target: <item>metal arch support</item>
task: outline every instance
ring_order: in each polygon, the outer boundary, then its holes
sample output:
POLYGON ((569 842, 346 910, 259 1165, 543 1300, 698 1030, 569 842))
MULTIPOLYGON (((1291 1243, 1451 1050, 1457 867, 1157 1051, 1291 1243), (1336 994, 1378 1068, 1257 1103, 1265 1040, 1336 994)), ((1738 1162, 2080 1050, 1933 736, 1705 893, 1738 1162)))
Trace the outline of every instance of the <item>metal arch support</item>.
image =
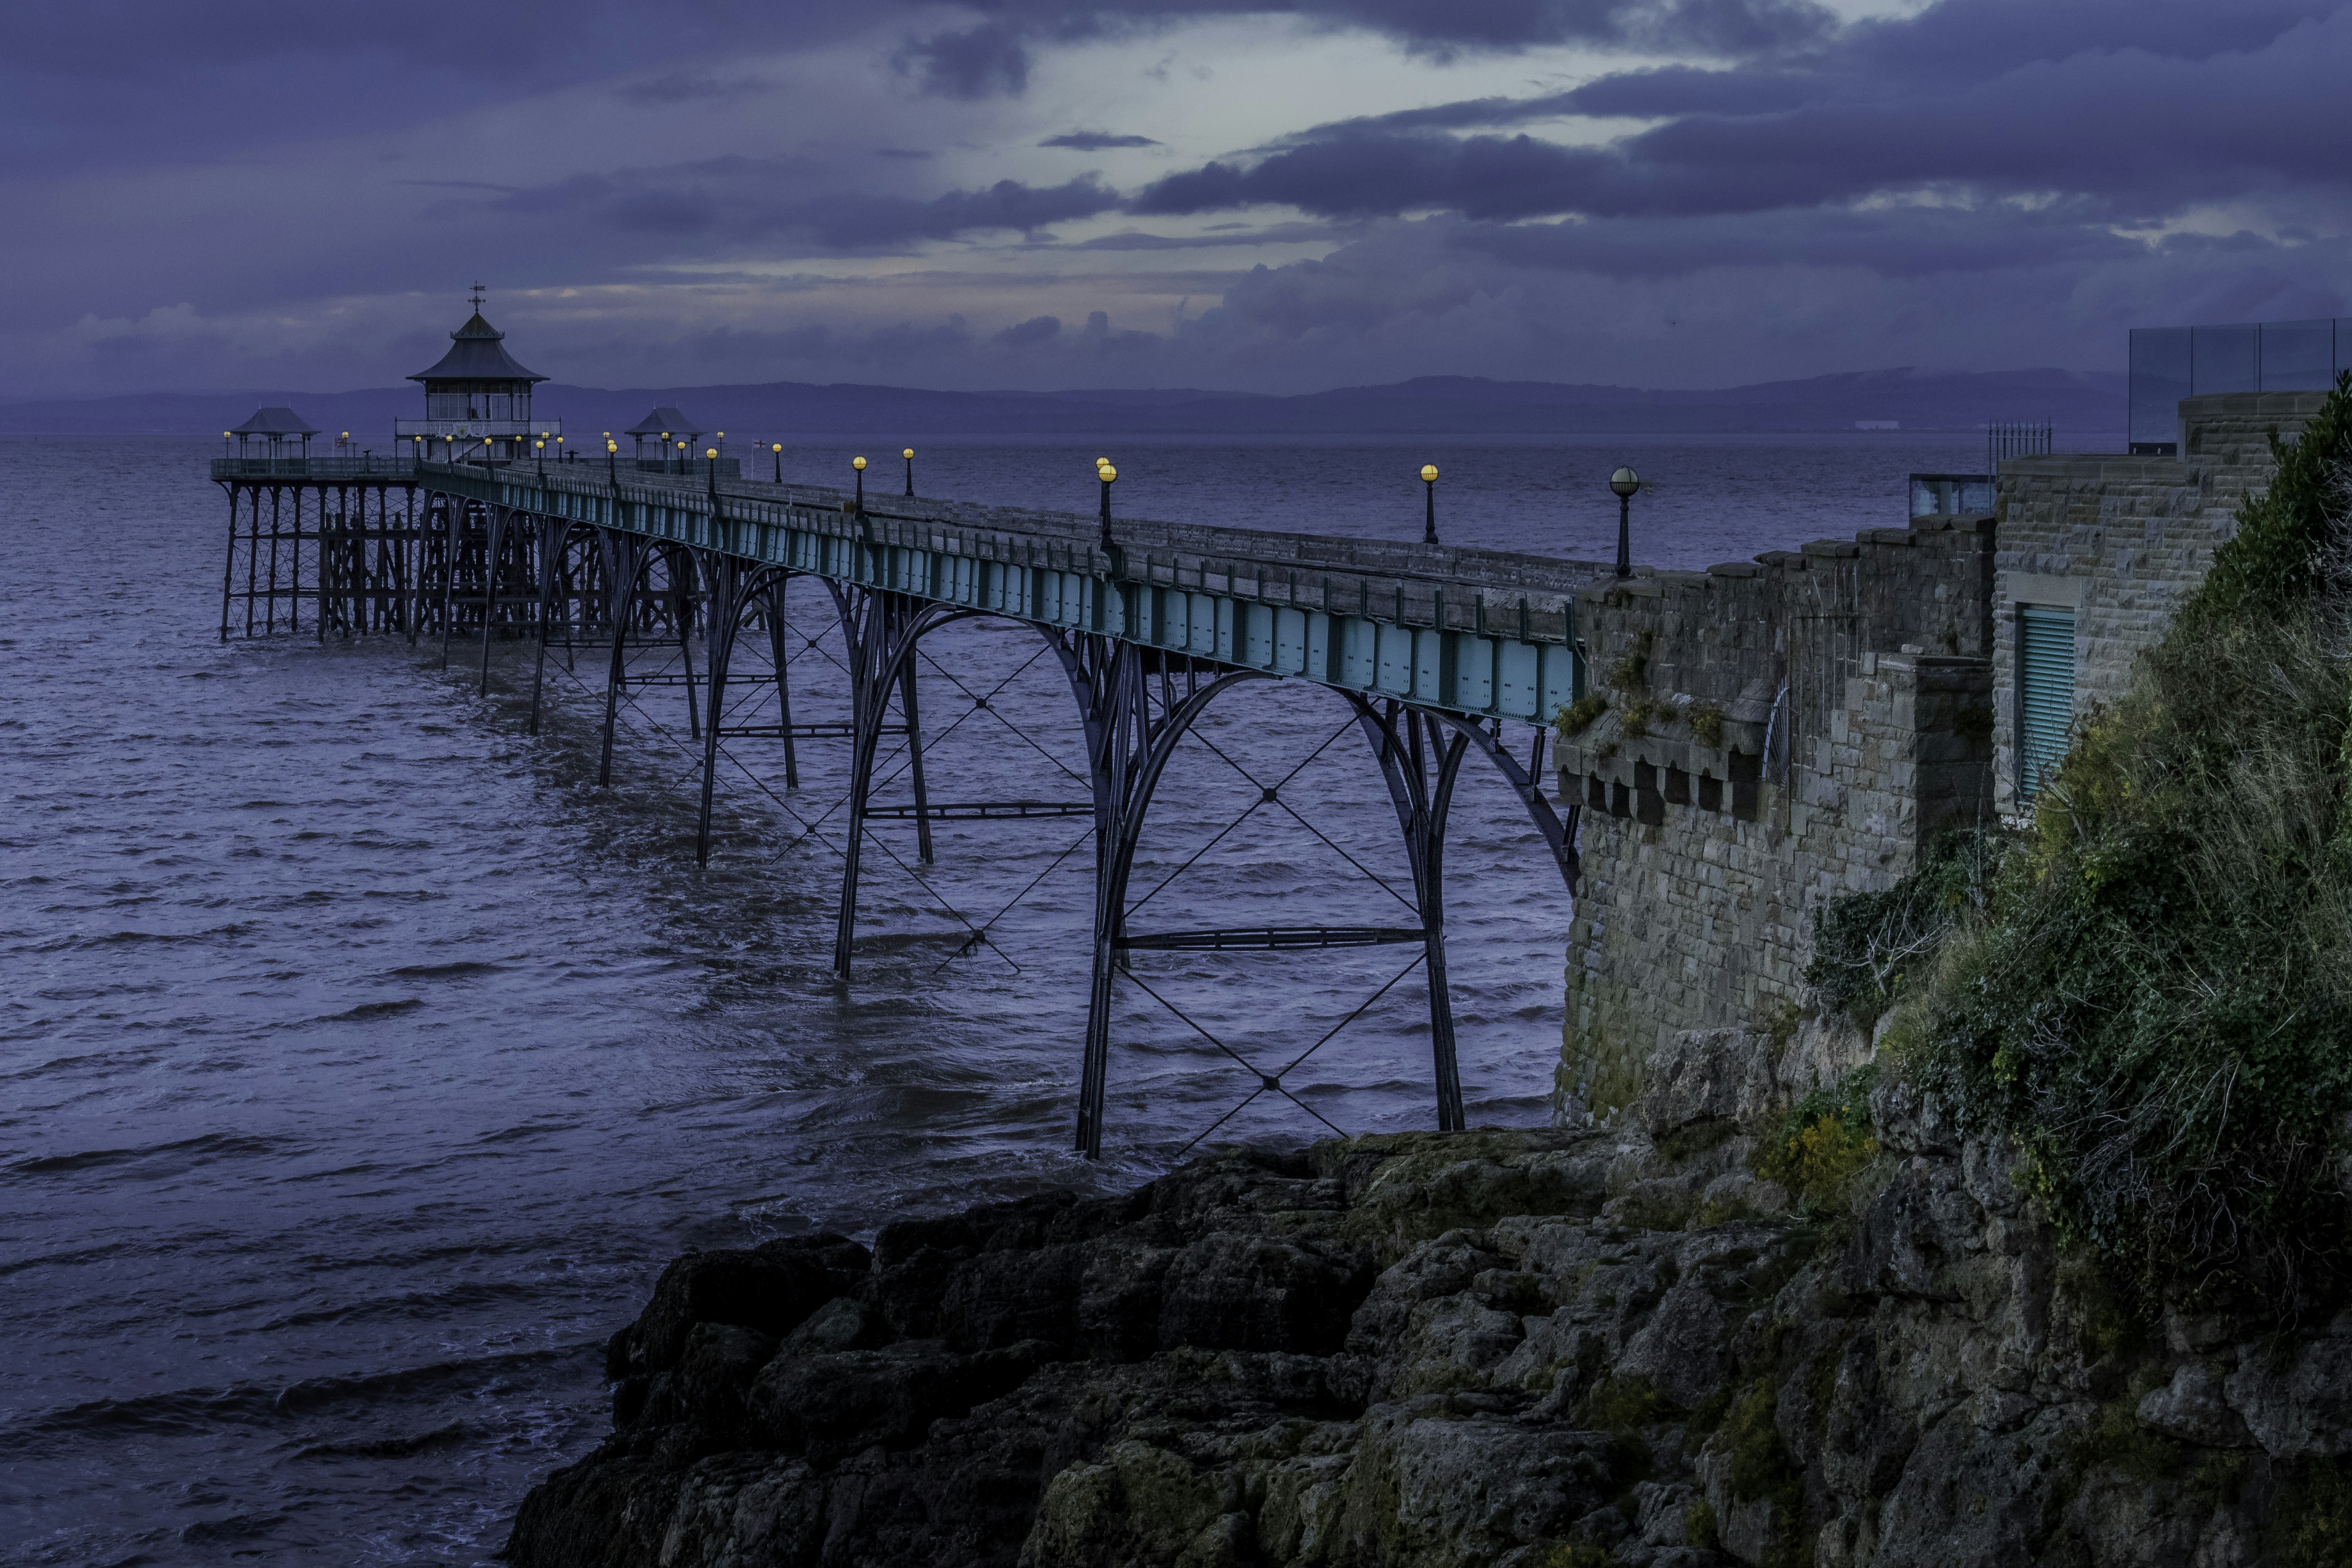
POLYGON ((762 587, 772 667, 779 705, 779 731, 783 745, 786 790, 796 790, 800 785, 792 716, 787 641, 786 593, 791 579, 802 574, 780 570, 766 577, 762 587))
POLYGON ((611 645, 597 784, 602 787, 610 785, 619 696, 625 671, 625 648, 638 583, 651 552, 650 542, 639 534, 611 529, 599 529, 609 596, 606 617, 611 629, 611 645))
POLYGON ((508 525, 509 509, 493 503, 487 508, 487 533, 482 578, 483 587, 482 629, 478 695, 487 696, 491 646, 505 531, 508 525))
POLYGON ((562 604, 567 627, 575 627, 574 615, 585 616, 584 593, 568 593, 563 566, 575 540, 595 541, 600 531, 592 525, 549 514, 539 514, 537 518, 536 546, 538 556, 538 637, 528 733, 539 733, 547 651, 558 605, 562 604))
POLYGON ((1466 1125, 1445 960, 1443 858, 1446 824, 1454 788, 1468 743, 1465 735, 1448 732, 1435 715, 1393 700, 1377 701, 1352 691, 1345 695, 1372 744, 1402 828, 1414 883, 1416 910, 1422 926, 1432 1030, 1433 1059, 1440 1131, 1461 1131, 1466 1125))
POLYGON ((1571 805, 1563 817, 1541 787, 1542 750, 1549 729, 1538 726, 1528 763, 1522 764, 1503 744, 1499 734, 1475 721, 1433 710, 1422 710, 1430 719, 1446 726, 1489 759, 1517 795, 1537 829, 1544 838, 1571 895, 1576 894, 1580 879, 1580 860, 1577 846, 1581 806, 1571 805))
MULTIPOLYGON (((834 964, 835 975, 845 983, 851 977, 857 893, 876 752, 893 688, 903 684, 901 674, 921 636, 941 626, 982 614, 886 589, 855 587, 827 577, 841 624, 850 673, 853 731, 843 880, 837 916, 834 964)), ((919 756, 919 740, 909 711, 908 739, 915 756, 919 756)))
MULTIPOLYGON (((703 743, 702 774, 697 837, 697 865, 709 865, 717 764, 726 685, 734 646, 745 611, 765 595, 773 604, 772 592, 793 574, 783 567, 753 565, 747 569, 740 558, 720 552, 700 549, 691 551, 706 593, 708 625, 705 640, 706 712, 701 733, 703 743)), ((787 746, 791 742, 788 706, 783 727, 787 746)))
POLYGON ((1105 1112, 1113 982, 1118 942, 1125 933, 1126 896, 1135 852, 1153 794, 1179 742, 1216 696, 1243 681, 1271 678, 1266 671, 1225 668, 1180 700, 1164 700, 1160 718, 1151 717, 1147 660, 1163 662, 1169 657, 1101 634, 1041 629, 1063 662, 1082 714, 1095 797, 1097 856, 1096 915, 1087 1020, 1075 1149, 1088 1159, 1100 1158, 1105 1112))

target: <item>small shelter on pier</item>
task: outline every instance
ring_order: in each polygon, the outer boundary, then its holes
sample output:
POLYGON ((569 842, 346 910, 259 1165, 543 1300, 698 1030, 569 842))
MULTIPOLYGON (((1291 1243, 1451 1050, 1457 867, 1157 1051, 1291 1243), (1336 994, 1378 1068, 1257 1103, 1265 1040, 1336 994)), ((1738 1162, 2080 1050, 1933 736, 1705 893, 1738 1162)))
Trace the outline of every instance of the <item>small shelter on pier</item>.
POLYGON ((656 439, 658 462, 654 466, 667 470, 675 460, 680 471, 685 471, 684 458, 697 455, 702 433, 689 417, 676 406, 663 405, 655 407, 643 420, 625 432, 635 440, 635 456, 641 468, 647 466, 642 445, 648 438, 656 439), (685 443, 683 453, 677 447, 680 441, 685 443))
POLYGON ((426 449, 426 456, 478 457, 517 461, 530 455, 534 439, 551 440, 561 435, 561 421, 533 421, 531 405, 534 386, 549 378, 522 366, 503 345, 504 334, 489 324, 480 311, 482 299, 478 284, 471 298, 474 312, 451 336, 453 347, 434 365, 406 378, 423 384, 427 402, 425 419, 395 421, 395 437, 426 449), (435 442, 444 446, 440 454, 429 450, 435 442))
POLYGON ((264 457, 274 459, 283 457, 307 457, 310 438, 320 432, 289 406, 268 405, 258 408, 244 422, 225 434, 237 438, 239 457, 264 457), (265 443, 259 452, 253 451, 251 443, 265 443))

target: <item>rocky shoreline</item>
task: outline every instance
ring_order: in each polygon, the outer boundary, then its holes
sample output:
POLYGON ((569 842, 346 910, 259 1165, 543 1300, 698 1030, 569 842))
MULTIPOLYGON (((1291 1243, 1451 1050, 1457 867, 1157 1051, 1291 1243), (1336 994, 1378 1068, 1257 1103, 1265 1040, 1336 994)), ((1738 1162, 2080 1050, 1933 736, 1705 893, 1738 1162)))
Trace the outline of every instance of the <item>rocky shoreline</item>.
POLYGON ((2222 1315, 2180 1311, 2143 1328, 2063 1253, 2000 1151, 1964 1141, 1897 1084, 1871 1097, 1878 1156, 1838 1205, 1801 1209, 1749 1170, 1759 1134, 1790 1102, 1775 1039, 1738 1031, 1688 1037, 1654 1068, 1638 1110, 1601 1129, 1397 1135, 1322 1142, 1301 1153, 1228 1149, 1114 1199, 1053 1194, 884 1227, 871 1247, 830 1235, 680 1258, 609 1350, 615 1430, 595 1452, 530 1493, 506 1553, 520 1568, 1156 1564, 1696 1568, 1696 1564, 2278 1563, 2342 1562, 2352 1492, 2352 1314, 2294 1335, 2260 1337, 2222 1315))

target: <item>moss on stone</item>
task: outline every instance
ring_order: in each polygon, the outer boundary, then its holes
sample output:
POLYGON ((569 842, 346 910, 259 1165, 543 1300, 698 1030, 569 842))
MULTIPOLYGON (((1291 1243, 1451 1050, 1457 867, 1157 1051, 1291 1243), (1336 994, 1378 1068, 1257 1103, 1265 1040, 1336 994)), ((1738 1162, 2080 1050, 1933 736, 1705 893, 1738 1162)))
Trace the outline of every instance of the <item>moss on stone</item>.
POLYGON ((1597 1383, 1586 1394, 1580 1407, 1580 1423, 1590 1429, 1622 1434, 1636 1433, 1672 1418, 1678 1413, 1648 1379, 1634 1374, 1619 1374, 1597 1383))
POLYGON ((2309 1462, 2291 1471, 2277 1494, 2266 1522, 2266 1544, 2282 1568, 2352 1568, 2352 1457, 2309 1462))

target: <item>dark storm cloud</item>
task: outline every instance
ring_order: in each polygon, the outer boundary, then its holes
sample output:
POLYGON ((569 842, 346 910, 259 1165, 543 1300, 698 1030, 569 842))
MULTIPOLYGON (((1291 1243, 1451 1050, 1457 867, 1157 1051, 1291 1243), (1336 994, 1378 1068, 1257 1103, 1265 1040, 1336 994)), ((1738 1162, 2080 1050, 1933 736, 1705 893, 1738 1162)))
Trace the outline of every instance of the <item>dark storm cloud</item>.
POLYGON ((1163 144, 1151 138, 1131 134, 1116 134, 1099 132, 1074 132, 1045 138, 1037 144, 1041 147, 1073 150, 1085 152, 1158 146, 1163 144))
POLYGON ((1474 52, 1511 51, 1562 44, 1703 53, 1733 58, 1783 52, 1828 37, 1835 25, 1834 15, 1811 0, 990 0, 987 20, 966 30, 940 32, 908 40, 894 58, 898 68, 940 96, 966 98, 1020 93, 1026 86, 1033 50, 1041 43, 1146 34, 1185 21, 1228 16, 1286 16, 1332 28, 1359 28, 1393 37, 1419 55, 1445 59, 1474 52))
POLYGON ((944 32, 908 41, 894 56, 894 64, 901 72, 917 76, 926 90, 946 97, 966 99, 1019 93, 1025 88, 1031 66, 1030 54, 1021 36, 1012 27, 991 22, 960 32, 944 32))
POLYGON ((1186 236, 1165 236, 1130 230, 1090 238, 1061 247, 1076 251, 1148 251, 1262 246, 1269 244, 1313 243, 1328 240, 1347 231, 1339 226, 1310 223, 1292 223, 1260 226, 1219 226, 1223 231, 1186 236))

